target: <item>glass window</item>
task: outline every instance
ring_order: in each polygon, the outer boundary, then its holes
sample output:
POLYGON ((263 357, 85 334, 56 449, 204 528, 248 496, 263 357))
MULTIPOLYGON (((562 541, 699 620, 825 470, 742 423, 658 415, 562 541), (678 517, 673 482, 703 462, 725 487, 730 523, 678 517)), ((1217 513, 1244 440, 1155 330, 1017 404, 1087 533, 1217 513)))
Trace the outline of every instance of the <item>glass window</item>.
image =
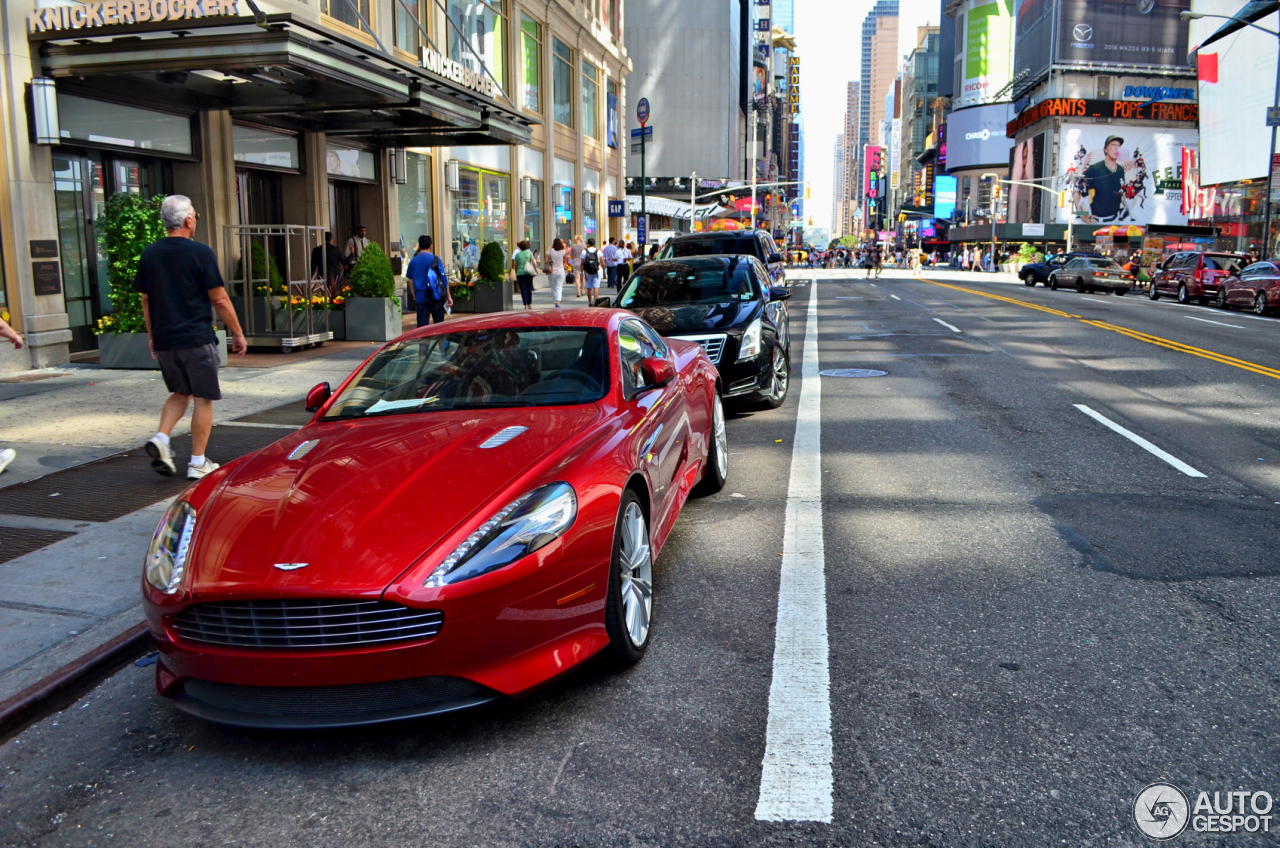
POLYGON ((433 335, 391 344, 376 354, 353 378, 325 415, 326 420, 434 412, 439 410, 572 405, 592 403, 603 398, 609 387, 608 341, 605 331, 599 328, 501 328, 433 335))
POLYGON ((293 135, 237 125, 233 125, 233 157, 236 162, 248 164, 295 170, 300 169, 298 138, 293 135))
POLYGON ((400 239, 406 255, 413 255, 419 235, 434 235, 431 214, 432 182, 431 157, 410 150, 406 155, 407 163, 407 183, 398 186, 398 196, 400 239))
POLYGON ((599 70, 584 60, 583 65, 583 130, 587 137, 595 139, 600 138, 599 96, 600 98, 599 70))
POLYGON ((532 250, 541 257, 543 246, 543 224, 542 211, 544 184, 542 180, 531 179, 532 197, 523 203, 524 209, 523 238, 529 240, 532 250))
POLYGON ((505 7, 503 0, 448 0, 450 57, 476 72, 482 73, 486 67, 500 88, 506 90, 504 61, 506 40, 505 7))
POLYGON ((619 304, 621 308, 648 308, 671 304, 721 304, 729 302, 753 302, 761 297, 750 271, 750 262, 737 259, 726 260, 703 260, 695 263, 657 262, 647 263, 638 268, 620 297, 619 304))
POLYGON ((371 6, 371 0, 321 0, 323 13, 339 21, 363 32, 369 32, 369 29, 362 24, 352 7, 353 5, 358 8, 360 14, 369 24, 373 25, 371 6))
POLYGON ((583 199, 583 233, 585 238, 598 238, 599 194, 593 191, 585 191, 583 199))
POLYGON ((572 93, 573 61, 573 51, 557 38, 553 38, 554 66, 554 121, 569 127, 573 127, 572 93))
POLYGON ((660 355, 659 351, 655 348, 638 321, 623 321, 619 329, 619 341, 621 365, 626 389, 630 391, 643 388, 645 384, 642 372, 643 360, 660 355))
POLYGON ((489 242, 498 242, 504 251, 504 266, 510 254, 509 237, 510 196, 508 175, 462 165, 459 169, 459 191, 452 194, 453 216, 453 235, 452 250, 453 260, 458 266, 473 269, 477 267, 481 250, 489 242))
POLYGON ((555 189, 555 236, 562 239, 566 244, 571 244, 573 240, 574 210, 574 189, 572 185, 566 185, 556 184, 555 189))
POLYGON ((662 250, 659 259, 716 255, 754 255, 759 259, 766 260, 767 256, 758 255, 761 249, 760 242, 750 234, 738 235, 729 233, 696 237, 684 237, 671 242, 662 250))
POLYGON ((521 30, 523 85, 523 107, 536 112, 541 112, 540 90, 542 55, 541 25, 522 13, 521 30))
POLYGON ((326 171, 331 176, 356 180, 376 181, 375 155, 369 151, 345 148, 329 143, 326 149, 326 171))
MULTIPOLYGON (((606 114, 606 143, 613 148, 618 148, 619 113, 618 86, 616 81, 610 79, 607 83, 606 114)), ((609 197, 614 197, 612 190, 609 197)))
POLYGON ((394 34, 396 47, 414 54, 419 54, 422 43, 422 36, 419 22, 425 19, 421 5, 422 0, 392 0, 394 10, 395 26, 394 34))
POLYGON ((140 149, 188 155, 192 154, 191 123, 188 118, 70 95, 59 92, 57 96, 61 138, 140 149))

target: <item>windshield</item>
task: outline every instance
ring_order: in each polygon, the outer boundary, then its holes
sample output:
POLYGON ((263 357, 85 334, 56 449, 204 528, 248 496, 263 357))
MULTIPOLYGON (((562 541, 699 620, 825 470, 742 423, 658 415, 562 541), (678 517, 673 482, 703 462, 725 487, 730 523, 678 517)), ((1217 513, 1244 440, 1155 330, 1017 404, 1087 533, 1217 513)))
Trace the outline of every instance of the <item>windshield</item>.
POLYGON ((441 410, 586 404, 602 399, 609 386, 606 332, 598 328, 499 329, 435 335, 389 345, 372 358, 337 398, 323 419, 333 420, 441 410))
POLYGON ((657 262, 641 266, 626 285, 618 304, 622 308, 640 308, 677 304, 712 304, 734 302, 750 302, 758 299, 757 288, 750 275, 748 261, 735 260, 697 266, 688 266, 677 263, 657 262))
POLYGON ((763 260, 767 257, 760 256, 759 243, 754 235, 737 235, 727 234, 722 236, 699 238, 686 238, 674 240, 664 247, 657 258, 662 259, 717 255, 752 255, 763 260))

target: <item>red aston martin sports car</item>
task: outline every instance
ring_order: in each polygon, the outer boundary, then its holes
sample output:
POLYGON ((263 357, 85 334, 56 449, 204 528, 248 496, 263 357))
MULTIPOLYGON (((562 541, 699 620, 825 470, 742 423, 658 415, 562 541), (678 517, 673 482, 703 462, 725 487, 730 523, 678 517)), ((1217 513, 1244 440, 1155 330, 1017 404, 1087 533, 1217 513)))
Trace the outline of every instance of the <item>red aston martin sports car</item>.
POLYGON ((628 311, 587 309, 495 315, 447 322, 404 335, 371 355, 334 393, 323 383, 307 397, 316 414, 308 425, 269 447, 230 463, 187 489, 162 518, 145 559, 142 586, 149 627, 160 648, 156 687, 184 711, 219 723, 257 727, 334 727, 442 713, 528 692, 603 651, 619 666, 640 660, 651 636, 653 563, 692 489, 719 491, 727 475, 727 440, 716 370, 697 343, 666 340, 628 311))

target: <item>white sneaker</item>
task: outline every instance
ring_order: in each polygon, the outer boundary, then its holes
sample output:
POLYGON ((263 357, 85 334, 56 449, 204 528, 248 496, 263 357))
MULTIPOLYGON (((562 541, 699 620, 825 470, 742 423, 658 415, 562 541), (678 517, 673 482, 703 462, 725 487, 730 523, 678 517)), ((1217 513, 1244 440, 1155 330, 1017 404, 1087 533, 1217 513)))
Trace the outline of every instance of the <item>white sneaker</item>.
POLYGON ((173 453, 170 446, 154 435, 145 445, 145 450, 151 458, 151 467, 163 476, 174 476, 176 472, 176 466, 173 459, 173 453))
POLYGON ((3 472, 6 467, 16 458, 16 451, 12 449, 4 449, 0 451, 0 472, 3 472))
POLYGON ((188 465, 187 478, 191 480, 201 479, 221 466, 218 464, 206 458, 202 466, 188 465))

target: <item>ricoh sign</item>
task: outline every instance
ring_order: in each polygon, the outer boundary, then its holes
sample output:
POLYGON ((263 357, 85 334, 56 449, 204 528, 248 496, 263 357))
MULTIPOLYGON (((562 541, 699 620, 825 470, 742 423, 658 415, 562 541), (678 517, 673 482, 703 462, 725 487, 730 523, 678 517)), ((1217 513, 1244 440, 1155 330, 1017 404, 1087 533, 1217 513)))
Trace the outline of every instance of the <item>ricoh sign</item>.
POLYGON ((424 70, 459 84, 468 89, 495 99, 500 93, 500 89, 490 77, 482 72, 474 71, 458 61, 453 60, 434 50, 422 47, 421 65, 424 70))
POLYGON ((28 33, 80 29, 161 21, 176 21, 215 16, 238 16, 238 0, 105 0, 105 2, 89 2, 71 5, 53 6, 35 9, 28 16, 28 33))

